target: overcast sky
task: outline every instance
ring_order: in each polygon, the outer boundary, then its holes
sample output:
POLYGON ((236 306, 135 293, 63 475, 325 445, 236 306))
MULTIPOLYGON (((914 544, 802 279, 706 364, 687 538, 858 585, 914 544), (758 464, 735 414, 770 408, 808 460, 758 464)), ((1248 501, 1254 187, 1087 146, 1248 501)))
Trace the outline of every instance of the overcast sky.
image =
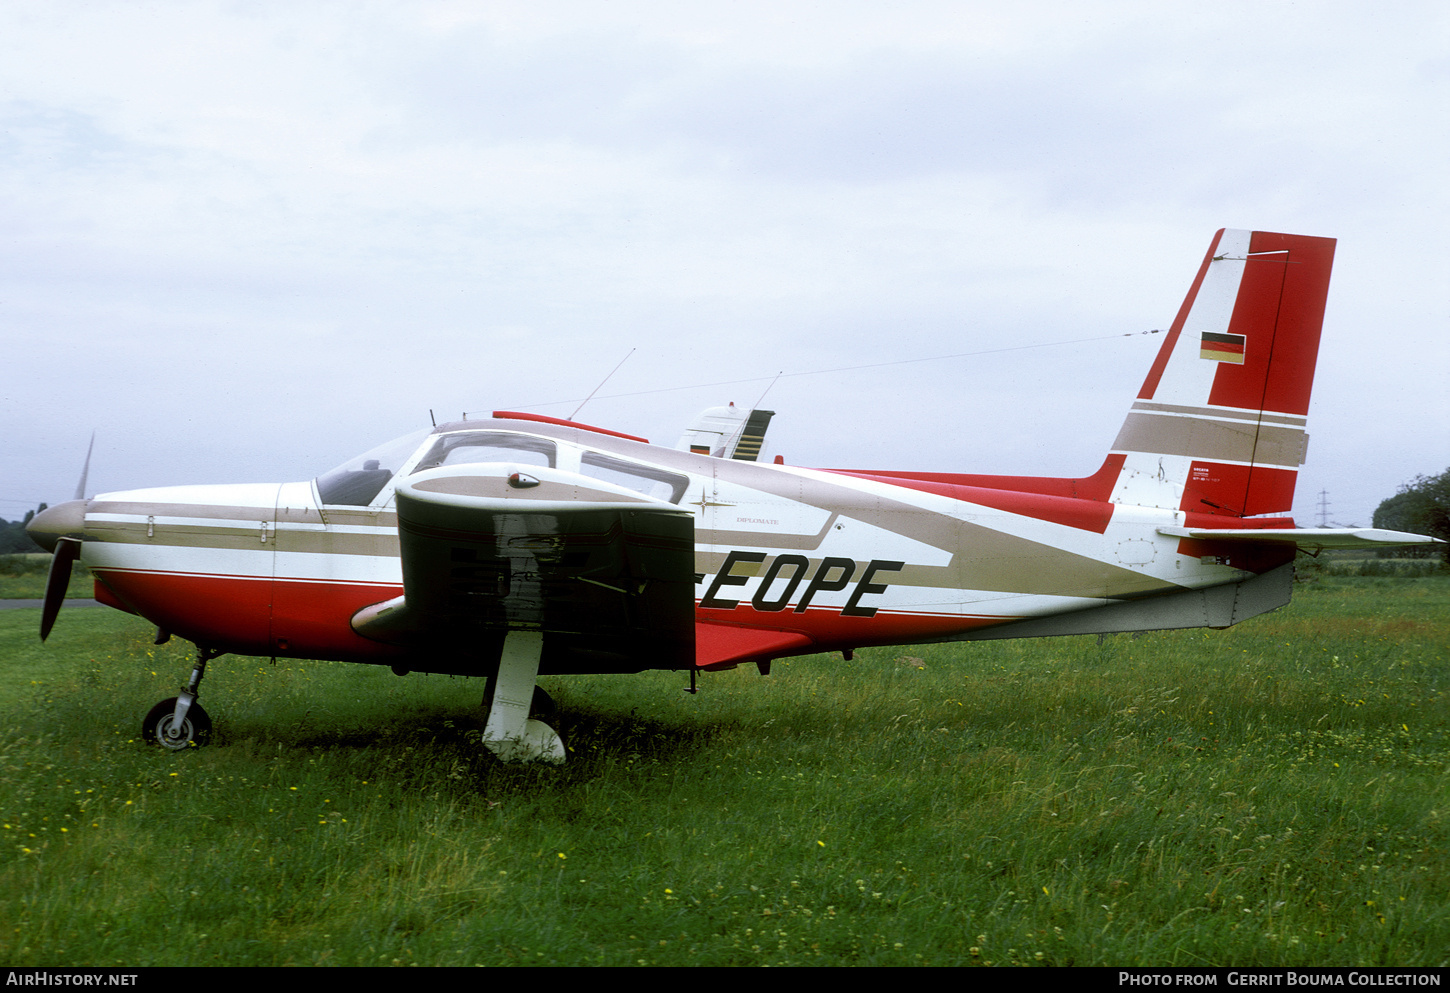
POLYGON ((6 0, 0 17, 0 518, 71 498, 92 429, 91 493, 159 484, 301 480, 429 421, 508 406, 566 417, 633 348, 635 352, 577 418, 672 444, 701 407, 732 401, 777 410, 769 450, 798 465, 1083 476, 1099 466, 1161 340, 1180 303, 1216 228, 1241 227, 1339 238, 1295 515, 1313 525, 1322 489, 1333 521, 1361 524, 1405 480, 1450 468, 1450 124, 1450 16, 1444 3, 1013 3, 693 3, 28 3, 6 0))

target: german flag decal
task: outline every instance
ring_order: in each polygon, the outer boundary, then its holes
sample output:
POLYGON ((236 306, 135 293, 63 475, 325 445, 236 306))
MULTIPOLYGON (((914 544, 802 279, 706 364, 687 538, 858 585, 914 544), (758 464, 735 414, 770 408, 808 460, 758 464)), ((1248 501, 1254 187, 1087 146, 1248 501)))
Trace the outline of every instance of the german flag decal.
POLYGON ((1201 336, 1200 358, 1243 365, 1245 348, 1246 336, 1237 334, 1205 332, 1201 336))

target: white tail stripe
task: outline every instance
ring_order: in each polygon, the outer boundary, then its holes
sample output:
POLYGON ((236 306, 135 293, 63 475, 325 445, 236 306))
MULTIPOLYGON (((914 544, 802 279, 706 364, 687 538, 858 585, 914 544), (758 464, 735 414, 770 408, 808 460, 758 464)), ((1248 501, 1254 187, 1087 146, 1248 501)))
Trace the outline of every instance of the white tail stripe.
POLYGON ((1236 408, 1180 405, 1138 401, 1133 404, 1132 410, 1138 411, 1245 420, 1302 427, 1307 423, 1307 418, 1297 415, 1277 414, 1236 408))

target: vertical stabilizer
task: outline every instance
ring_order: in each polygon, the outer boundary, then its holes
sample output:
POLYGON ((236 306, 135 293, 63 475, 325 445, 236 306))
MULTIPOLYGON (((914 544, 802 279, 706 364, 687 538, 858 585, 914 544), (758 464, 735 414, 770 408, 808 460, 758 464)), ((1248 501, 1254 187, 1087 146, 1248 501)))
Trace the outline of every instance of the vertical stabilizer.
POLYGON ((682 450, 724 458, 745 461, 756 461, 762 449, 767 430, 774 411, 738 408, 732 403, 727 406, 708 408, 700 413, 681 438, 676 447, 682 450))
POLYGON ((755 409, 750 412, 730 455, 730 459, 742 461, 756 461, 761 452, 767 430, 774 411, 755 409))
POLYGON ((1112 496, 1113 502, 1238 517, 1289 512, 1295 484, 1307 447, 1306 420, 1335 244, 1334 239, 1225 229, 1218 232, 1112 449, 1125 460, 1112 496))

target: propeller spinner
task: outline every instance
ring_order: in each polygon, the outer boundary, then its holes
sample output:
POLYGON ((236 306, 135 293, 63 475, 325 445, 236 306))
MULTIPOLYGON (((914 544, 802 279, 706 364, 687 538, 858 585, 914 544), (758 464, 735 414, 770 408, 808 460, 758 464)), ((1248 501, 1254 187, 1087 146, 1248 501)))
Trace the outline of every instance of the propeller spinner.
POLYGON ((93 431, 74 499, 44 510, 35 516, 26 527, 27 534, 39 545, 52 553, 42 610, 40 637, 45 642, 63 604, 74 562, 79 559, 85 526, 85 512, 89 502, 84 496, 95 435, 93 431))

